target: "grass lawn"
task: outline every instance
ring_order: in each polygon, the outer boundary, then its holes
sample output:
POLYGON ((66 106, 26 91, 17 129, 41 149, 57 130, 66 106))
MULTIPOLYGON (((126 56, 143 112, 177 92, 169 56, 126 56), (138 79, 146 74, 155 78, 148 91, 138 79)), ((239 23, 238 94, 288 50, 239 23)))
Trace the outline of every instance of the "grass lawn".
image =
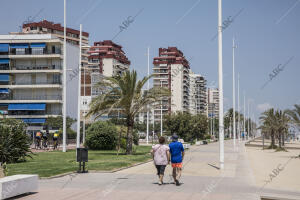
MULTIPOLYGON (((45 152, 37 153, 31 157, 34 158, 27 158, 26 162, 15 163, 13 164, 8 164, 8 175, 23 174, 37 174, 41 177, 48 177, 69 172, 78 171, 78 164, 76 161, 76 150, 69 150, 68 152, 64 153, 60 151, 45 152)), ((130 155, 120 154, 117 157, 117 151, 114 150, 110 151, 97 151, 89 150, 87 168, 89 170, 104 170, 106 171, 124 167, 130 166, 137 163, 146 161, 151 158, 150 152, 151 146, 138 146, 135 155, 130 155)))

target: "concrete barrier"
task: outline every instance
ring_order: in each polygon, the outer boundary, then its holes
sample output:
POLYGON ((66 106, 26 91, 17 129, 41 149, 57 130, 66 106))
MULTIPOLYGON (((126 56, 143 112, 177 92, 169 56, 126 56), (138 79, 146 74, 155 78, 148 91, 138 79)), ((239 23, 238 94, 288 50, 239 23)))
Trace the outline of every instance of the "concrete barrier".
POLYGON ((5 177, 0 179, 0 200, 5 199, 17 196, 23 194, 37 191, 38 187, 38 175, 13 175, 15 176, 11 176, 5 177))

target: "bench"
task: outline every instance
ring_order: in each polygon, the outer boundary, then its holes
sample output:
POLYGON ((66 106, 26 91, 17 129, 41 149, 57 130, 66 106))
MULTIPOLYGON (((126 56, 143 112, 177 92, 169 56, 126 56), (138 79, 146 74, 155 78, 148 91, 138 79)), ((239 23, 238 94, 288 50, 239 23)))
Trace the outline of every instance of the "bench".
POLYGON ((17 196, 23 194, 37 191, 38 187, 38 175, 12 175, 14 176, 3 177, 5 178, 0 178, 0 200, 5 199, 17 196))

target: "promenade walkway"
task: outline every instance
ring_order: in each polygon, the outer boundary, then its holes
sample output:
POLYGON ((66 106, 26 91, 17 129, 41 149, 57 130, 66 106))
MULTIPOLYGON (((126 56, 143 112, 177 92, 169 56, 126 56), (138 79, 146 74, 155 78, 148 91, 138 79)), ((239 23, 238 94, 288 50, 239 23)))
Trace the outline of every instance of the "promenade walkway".
MULTIPOLYGON (((102 199, 113 200, 130 200, 163 199, 181 200, 190 199, 204 200, 208 199, 225 200, 256 200, 260 199, 259 194, 263 192, 263 188, 256 187, 253 173, 248 162, 247 155, 243 142, 238 142, 234 151, 232 141, 225 141, 225 170, 218 170, 219 148, 218 143, 214 143, 207 145, 193 146, 187 151, 184 163, 184 168, 180 186, 176 186, 172 184, 171 171, 171 166, 167 167, 164 181, 165 185, 159 186, 157 183, 157 178, 155 174, 155 169, 152 162, 144 164, 113 173, 99 173, 77 174, 51 179, 46 179, 40 180, 40 188, 38 193, 22 197, 19 199, 30 200, 64 199, 77 200, 81 199, 90 200, 102 199)), ((300 195, 300 192, 292 195, 300 195)))

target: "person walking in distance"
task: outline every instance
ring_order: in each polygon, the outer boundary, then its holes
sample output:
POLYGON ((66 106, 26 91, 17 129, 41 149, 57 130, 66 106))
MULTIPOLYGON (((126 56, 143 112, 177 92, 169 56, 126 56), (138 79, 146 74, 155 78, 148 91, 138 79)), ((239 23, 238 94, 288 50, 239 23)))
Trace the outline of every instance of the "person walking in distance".
POLYGON ((164 137, 160 137, 159 140, 159 144, 157 144, 153 146, 151 151, 157 171, 157 174, 159 178, 159 180, 158 184, 161 185, 163 184, 163 178, 166 165, 170 163, 170 157, 169 148, 166 144, 165 146, 165 139, 164 137))
POLYGON ((169 144, 170 151, 171 155, 171 160, 173 171, 173 176, 176 186, 180 186, 179 179, 181 177, 182 169, 182 162, 184 158, 184 148, 181 142, 178 142, 178 137, 177 135, 173 135, 172 138, 172 143, 169 144))

